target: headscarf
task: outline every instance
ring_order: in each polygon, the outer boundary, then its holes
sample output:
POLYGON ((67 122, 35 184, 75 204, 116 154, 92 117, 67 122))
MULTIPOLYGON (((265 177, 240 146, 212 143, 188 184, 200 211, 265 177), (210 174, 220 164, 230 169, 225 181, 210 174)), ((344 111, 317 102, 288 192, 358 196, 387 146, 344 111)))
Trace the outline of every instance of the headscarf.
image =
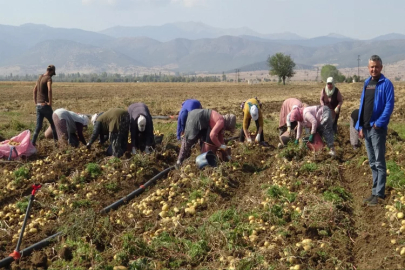
POLYGON ((334 80, 333 77, 328 77, 327 79, 327 83, 325 87, 325 92, 326 94, 329 98, 334 94, 335 90, 334 80), (328 83, 332 83, 333 87, 331 90, 329 90, 328 85, 328 83))
POLYGON ((138 118, 137 124, 138 122, 138 128, 140 132, 144 132, 146 127, 146 121, 147 123, 145 116, 141 115, 138 118))
POLYGON ((235 129, 236 123, 236 116, 233 114, 227 114, 223 116, 224 120, 224 127, 226 130, 230 130, 230 131, 235 129))
POLYGON ((303 120, 303 112, 304 108, 300 108, 296 107, 291 111, 290 116, 290 121, 292 122, 299 121, 297 122, 302 122, 303 120))
POLYGON ((259 111, 257 106, 256 105, 252 105, 250 108, 250 114, 253 120, 254 121, 258 120, 259 116, 259 111))
POLYGON ((93 125, 94 125, 98 116, 98 115, 96 112, 93 116, 92 114, 91 121, 93 125))
POLYGON ((77 119, 80 121, 76 121, 82 123, 84 127, 85 126, 88 126, 89 120, 88 116, 83 114, 78 114, 79 117, 77 117, 81 119, 77 119))

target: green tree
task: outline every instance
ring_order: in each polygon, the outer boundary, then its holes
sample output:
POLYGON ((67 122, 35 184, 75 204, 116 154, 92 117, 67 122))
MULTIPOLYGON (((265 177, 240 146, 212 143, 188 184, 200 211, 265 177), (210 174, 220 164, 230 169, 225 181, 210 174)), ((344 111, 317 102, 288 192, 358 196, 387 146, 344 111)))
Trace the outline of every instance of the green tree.
POLYGON ((293 77, 295 73, 294 70, 295 64, 294 62, 289 55, 285 55, 282 53, 277 53, 274 55, 269 57, 267 60, 268 65, 270 69, 270 75, 276 75, 281 79, 282 79, 284 86, 285 84, 285 79, 293 77))
POLYGON ((345 80, 345 76, 341 74, 339 70, 335 67, 337 66, 330 65, 326 65, 322 67, 321 72, 321 77, 323 81, 326 81, 328 77, 333 77, 335 82, 344 82, 345 80))

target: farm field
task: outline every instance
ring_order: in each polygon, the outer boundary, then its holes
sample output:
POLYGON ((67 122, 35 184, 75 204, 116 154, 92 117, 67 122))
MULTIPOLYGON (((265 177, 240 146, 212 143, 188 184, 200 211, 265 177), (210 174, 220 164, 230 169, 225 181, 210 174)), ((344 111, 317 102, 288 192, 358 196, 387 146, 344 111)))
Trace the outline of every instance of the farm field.
MULTIPOLYGON (((399 269, 405 268, 405 208, 404 140, 405 136, 404 105, 405 83, 395 83, 396 102, 387 137, 387 197, 378 207, 367 207, 361 202, 371 191, 371 174, 364 145, 358 150, 353 150, 349 141, 349 114, 358 107, 363 83, 337 85, 344 98, 339 124, 339 132, 335 142, 337 158, 331 159, 325 150, 316 154, 294 145, 278 150, 278 117, 281 104, 286 98, 295 97, 310 105, 317 105, 323 84, 312 82, 293 82, 284 86, 272 83, 250 85, 230 83, 122 83, 110 84, 63 83, 53 82, 53 109, 64 108, 77 112, 91 114, 115 107, 125 108, 133 102, 145 102, 153 115, 176 115, 185 99, 194 98, 200 100, 204 108, 212 108, 223 114, 234 113, 237 117, 237 131, 225 137, 238 136, 242 120, 241 101, 257 96, 263 104, 265 122, 264 135, 270 147, 242 144, 236 141, 227 142, 232 149, 232 161, 213 168, 197 169, 194 158, 200 153, 196 149, 180 170, 173 170, 142 194, 119 208, 106 214, 101 214, 100 210, 130 193, 157 174, 175 163, 180 145, 175 136, 177 121, 154 121, 155 132, 165 136, 152 155, 126 155, 119 159, 109 159, 104 154, 105 149, 95 144, 90 151, 85 148, 58 148, 41 134, 38 141, 38 153, 30 158, 15 162, 0 161, 0 259, 5 258, 14 250, 33 183, 43 184, 33 205, 21 248, 25 248, 57 232, 64 232, 52 244, 10 265, 12 269, 399 269)), ((9 138, 26 129, 35 129, 35 106, 32 100, 33 82, 0 82, 0 137, 9 138)), ((89 139, 91 132, 91 126, 86 135, 89 139)))

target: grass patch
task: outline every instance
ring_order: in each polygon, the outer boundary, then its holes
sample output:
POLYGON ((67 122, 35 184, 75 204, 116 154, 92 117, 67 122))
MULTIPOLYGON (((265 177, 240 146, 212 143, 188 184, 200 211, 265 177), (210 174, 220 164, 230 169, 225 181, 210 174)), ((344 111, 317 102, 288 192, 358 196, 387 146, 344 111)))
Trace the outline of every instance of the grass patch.
POLYGON ((101 168, 98 164, 94 163, 90 163, 86 165, 86 170, 90 175, 93 179, 94 178, 102 174, 102 172, 101 168))
POLYGON ((27 197, 23 197, 22 200, 17 202, 16 205, 17 208, 20 209, 21 213, 25 213, 28 207, 29 202, 29 198, 27 197))
POLYGON ((18 186, 22 184, 24 179, 28 179, 29 178, 29 174, 30 168, 29 170, 28 166, 23 166, 17 169, 13 172, 14 180, 15 181, 13 181, 16 186, 18 186))
POLYGON ((313 172, 317 170, 318 168, 317 164, 312 162, 308 163, 305 163, 305 164, 301 166, 300 171, 303 172, 313 172))
POLYGON ((270 198, 276 199, 281 201, 282 202, 294 202, 296 198, 296 193, 292 192, 289 191, 286 187, 282 187, 277 185, 272 185, 267 191, 267 196, 270 198))
POLYGON ((339 205, 351 199, 351 195, 342 187, 336 186, 331 186, 333 187, 329 187, 323 194, 323 196, 326 201, 330 201, 334 203, 335 205, 339 205))
POLYGON ((387 163, 387 168, 389 171, 390 172, 388 176, 387 174, 387 186, 394 188, 403 188, 405 184, 405 174, 397 164, 395 161, 389 160, 387 163))
POLYGON ((87 208, 91 206, 92 205, 92 201, 85 199, 83 200, 74 201, 72 204, 73 204, 73 208, 87 208))

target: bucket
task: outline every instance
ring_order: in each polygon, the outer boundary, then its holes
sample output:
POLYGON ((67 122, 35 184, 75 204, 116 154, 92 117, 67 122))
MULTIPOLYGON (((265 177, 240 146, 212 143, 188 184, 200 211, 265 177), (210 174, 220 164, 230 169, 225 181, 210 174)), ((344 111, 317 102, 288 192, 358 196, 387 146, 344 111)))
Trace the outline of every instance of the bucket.
POLYGON ((311 144, 308 140, 307 143, 307 147, 311 150, 315 152, 317 152, 323 149, 324 145, 324 144, 320 135, 318 134, 320 133, 315 133, 314 138, 314 142, 312 143, 311 144))
POLYGON ((53 138, 53 134, 51 126, 49 126, 46 130, 44 134, 46 139, 51 139, 53 138))
POLYGON ((216 167, 217 165, 217 160, 216 156, 212 151, 208 151, 208 152, 203 153, 196 157, 196 163, 199 169, 201 169, 208 165, 212 167, 216 167))
POLYGON ((283 145, 287 145, 290 140, 291 140, 291 137, 290 137, 288 132, 287 131, 285 132, 280 136, 279 137, 280 141, 283 145))
POLYGON ((201 153, 204 153, 210 151, 216 154, 221 161, 229 161, 227 156, 231 156, 231 148, 227 148, 225 151, 219 150, 219 148, 217 146, 204 142, 202 147, 201 149, 201 153))

